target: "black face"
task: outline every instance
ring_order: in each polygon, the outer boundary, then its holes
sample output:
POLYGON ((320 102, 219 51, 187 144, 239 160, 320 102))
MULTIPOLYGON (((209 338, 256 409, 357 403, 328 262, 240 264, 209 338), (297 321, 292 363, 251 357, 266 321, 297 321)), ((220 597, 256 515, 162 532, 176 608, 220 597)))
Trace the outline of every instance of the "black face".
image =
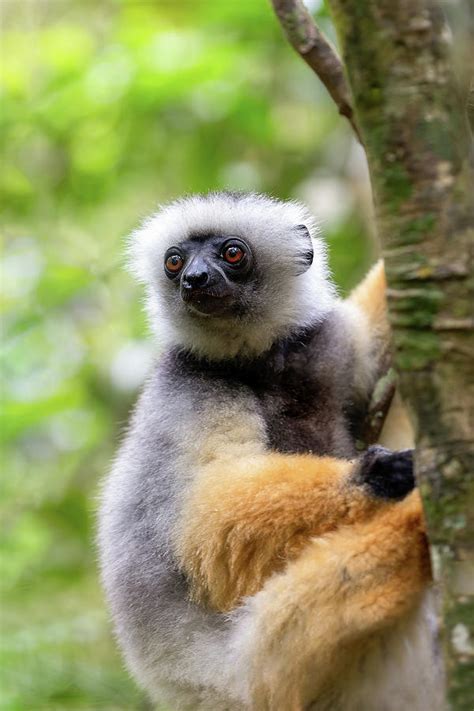
POLYGON ((179 247, 172 247, 167 250, 164 257, 164 270, 166 275, 179 289, 182 300, 190 310, 198 314, 216 316, 237 315, 245 309, 245 290, 255 277, 254 260, 249 244, 239 238, 220 236, 201 236, 184 241, 179 247))

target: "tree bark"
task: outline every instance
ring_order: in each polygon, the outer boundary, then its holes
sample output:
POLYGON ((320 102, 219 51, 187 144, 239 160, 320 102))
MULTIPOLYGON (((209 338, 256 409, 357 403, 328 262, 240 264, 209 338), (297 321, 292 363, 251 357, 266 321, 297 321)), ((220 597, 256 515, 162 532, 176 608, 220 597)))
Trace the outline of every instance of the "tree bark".
POLYGON ((443 593, 443 613, 449 701, 453 709, 473 711, 474 640, 472 634, 474 579, 474 445, 474 381, 473 294, 474 192, 468 157, 471 149, 463 98, 458 96, 450 60, 449 35, 440 9, 430 0, 329 0, 351 89, 356 121, 366 149, 376 209, 377 229, 383 249, 389 286, 388 297, 395 349, 395 364, 399 373, 402 392, 411 410, 417 434, 417 474, 427 517, 435 574, 443 593))

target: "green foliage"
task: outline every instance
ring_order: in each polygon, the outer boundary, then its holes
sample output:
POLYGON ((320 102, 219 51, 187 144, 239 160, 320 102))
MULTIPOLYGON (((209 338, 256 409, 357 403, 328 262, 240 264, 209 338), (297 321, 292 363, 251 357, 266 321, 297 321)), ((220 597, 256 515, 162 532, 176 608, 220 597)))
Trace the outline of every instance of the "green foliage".
POLYGON ((5 3, 1 56, 1 155, 0 190, 3 209, 2 338, 3 396, 1 431, 3 446, 2 518, 4 522, 2 561, 2 710, 15 711, 34 709, 145 709, 143 698, 126 675, 114 645, 98 585, 93 538, 93 523, 99 479, 106 470, 150 355, 139 291, 123 268, 123 238, 156 204, 182 193, 228 187, 261 190, 282 197, 302 197, 324 215, 323 229, 331 244, 333 269, 344 288, 350 286, 364 271, 371 252, 360 207, 364 202, 356 163, 349 156, 349 133, 314 77, 286 45, 266 0, 138 3, 115 0, 100 3, 44 0, 40 3, 5 3))

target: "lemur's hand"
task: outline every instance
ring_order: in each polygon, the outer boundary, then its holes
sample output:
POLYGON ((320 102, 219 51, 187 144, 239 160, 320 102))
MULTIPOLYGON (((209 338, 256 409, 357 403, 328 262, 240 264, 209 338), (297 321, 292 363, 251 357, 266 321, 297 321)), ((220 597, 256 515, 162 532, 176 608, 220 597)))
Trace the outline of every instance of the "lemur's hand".
POLYGON ((368 448, 362 457, 360 468, 358 475, 359 481, 367 487, 372 495, 378 497, 386 499, 403 499, 416 485, 413 468, 413 450, 391 451, 383 447, 375 445, 368 448))

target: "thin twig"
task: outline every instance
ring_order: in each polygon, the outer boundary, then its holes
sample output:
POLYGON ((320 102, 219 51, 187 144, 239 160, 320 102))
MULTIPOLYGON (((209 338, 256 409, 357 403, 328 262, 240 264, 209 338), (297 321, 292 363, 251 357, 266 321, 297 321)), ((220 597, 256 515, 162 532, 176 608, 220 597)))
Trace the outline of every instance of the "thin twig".
POLYGON ((471 130, 471 136, 474 136, 474 76, 471 80, 470 86, 466 103, 466 111, 467 113, 469 126, 471 130))
POLYGON ((358 139, 362 143, 361 137, 353 113, 350 92, 344 73, 343 65, 334 47, 319 29, 301 0, 271 0, 275 12, 289 42, 316 74, 325 86, 338 108, 340 114, 348 119, 358 139))
POLYGON ((470 142, 470 162, 471 170, 474 170, 474 76, 471 80, 467 98, 466 103, 466 112, 468 123, 468 127, 470 142))

